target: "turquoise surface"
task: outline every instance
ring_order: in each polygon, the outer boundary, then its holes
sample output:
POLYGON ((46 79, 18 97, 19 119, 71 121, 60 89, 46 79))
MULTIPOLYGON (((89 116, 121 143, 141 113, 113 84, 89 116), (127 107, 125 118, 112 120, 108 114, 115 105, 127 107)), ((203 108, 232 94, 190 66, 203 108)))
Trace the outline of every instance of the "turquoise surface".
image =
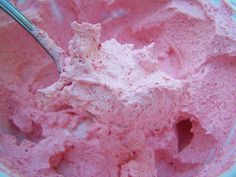
POLYGON ((227 171, 223 173, 220 177, 236 177, 236 164, 234 165, 227 171))

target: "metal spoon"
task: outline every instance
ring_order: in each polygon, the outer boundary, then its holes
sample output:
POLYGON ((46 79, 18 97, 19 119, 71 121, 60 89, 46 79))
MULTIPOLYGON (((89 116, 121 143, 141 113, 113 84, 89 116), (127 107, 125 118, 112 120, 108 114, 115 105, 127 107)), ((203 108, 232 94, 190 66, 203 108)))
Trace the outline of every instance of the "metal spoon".
POLYGON ((47 35, 47 34, 40 29, 35 25, 26 17, 8 0, 0 0, 0 8, 4 11, 9 15, 24 28, 27 32, 31 34, 34 39, 41 45, 52 59, 55 64, 56 64, 59 74, 61 73, 61 64, 59 64, 63 61, 60 61, 63 56, 65 56, 63 50, 61 50, 56 45, 47 35), (52 47, 52 45, 54 46, 56 47, 52 47))

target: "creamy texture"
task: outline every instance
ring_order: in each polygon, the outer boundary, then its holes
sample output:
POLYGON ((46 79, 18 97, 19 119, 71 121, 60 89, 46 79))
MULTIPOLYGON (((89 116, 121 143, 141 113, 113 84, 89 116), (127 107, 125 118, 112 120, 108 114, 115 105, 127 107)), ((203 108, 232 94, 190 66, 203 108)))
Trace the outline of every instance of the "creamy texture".
POLYGON ((236 25, 234 21, 234 14, 228 2, 220 1, 190 0, 131 1, 119 0, 79 1, 30 0, 16 2, 17 6, 36 24, 47 32, 52 39, 68 54, 62 61, 63 71, 59 78, 55 67, 47 55, 28 34, 2 12, 0 12, 0 51, 0 114, 1 118, 0 141, 0 163, 4 165, 1 169, 8 168, 15 176, 36 177, 42 176, 59 177, 168 177, 211 177, 220 176, 234 164, 236 156, 235 132, 236 80, 236 25))

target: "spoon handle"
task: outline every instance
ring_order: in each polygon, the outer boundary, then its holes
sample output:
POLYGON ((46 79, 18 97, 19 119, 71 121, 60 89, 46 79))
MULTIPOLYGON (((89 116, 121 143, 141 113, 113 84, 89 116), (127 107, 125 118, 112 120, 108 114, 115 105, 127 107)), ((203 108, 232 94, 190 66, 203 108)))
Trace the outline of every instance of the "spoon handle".
POLYGON ((63 50, 58 47, 49 37, 48 35, 35 25, 26 17, 22 14, 20 10, 19 10, 8 0, 0 0, 0 8, 8 14, 17 22, 28 32, 29 32, 32 36, 41 46, 41 47, 45 49, 45 50, 51 58, 56 65, 58 70, 59 74, 61 73, 61 61, 65 58, 65 54, 63 50))
POLYGON ((31 21, 22 14, 10 1, 6 0, 0 0, 0 8, 2 9, 8 14, 23 27, 29 32, 33 31, 34 30, 34 26, 31 21))

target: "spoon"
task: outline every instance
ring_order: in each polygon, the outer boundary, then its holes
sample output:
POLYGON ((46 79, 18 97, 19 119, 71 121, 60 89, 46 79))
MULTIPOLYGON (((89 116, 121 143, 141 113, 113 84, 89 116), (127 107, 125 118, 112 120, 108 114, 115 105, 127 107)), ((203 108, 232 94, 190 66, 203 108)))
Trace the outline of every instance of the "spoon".
POLYGON ((59 73, 60 74, 62 70, 61 65, 62 57, 66 57, 65 56, 62 49, 60 51, 60 49, 48 36, 48 35, 35 25, 26 17, 21 13, 19 9, 18 9, 8 0, 0 0, 0 8, 4 11, 10 16, 26 30, 41 46, 48 54, 56 65, 59 73))

